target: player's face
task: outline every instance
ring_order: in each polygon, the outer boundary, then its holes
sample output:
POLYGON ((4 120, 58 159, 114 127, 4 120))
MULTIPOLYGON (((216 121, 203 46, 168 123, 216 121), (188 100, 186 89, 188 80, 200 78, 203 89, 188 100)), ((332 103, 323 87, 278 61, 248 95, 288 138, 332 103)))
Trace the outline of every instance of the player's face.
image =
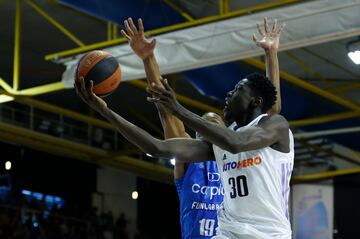
POLYGON ((251 101, 252 98, 251 93, 251 89, 248 85, 248 81, 247 79, 243 79, 236 85, 234 89, 228 92, 226 98, 225 97, 224 117, 227 122, 231 122, 235 120, 239 115, 244 114, 248 111, 251 101))

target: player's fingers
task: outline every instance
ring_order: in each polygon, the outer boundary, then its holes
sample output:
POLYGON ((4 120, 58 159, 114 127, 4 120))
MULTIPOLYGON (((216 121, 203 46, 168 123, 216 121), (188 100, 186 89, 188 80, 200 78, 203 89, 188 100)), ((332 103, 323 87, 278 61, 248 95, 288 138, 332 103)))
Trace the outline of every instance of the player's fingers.
MULTIPOLYGON (((159 84, 156 84, 154 81, 153 83, 152 81, 151 86, 150 88, 162 93, 166 92, 166 91, 163 85, 159 84)), ((161 79, 160 80, 162 83, 161 79)))
POLYGON ((88 91, 87 91, 84 79, 83 77, 80 77, 80 91, 79 89, 80 94, 85 101, 87 101, 89 97, 88 91))
POLYGON ((80 89, 83 94, 84 92, 85 94, 86 90, 84 79, 83 77, 80 77, 79 82, 80 80, 80 89))
POLYGON ((89 94, 90 93, 93 93, 93 86, 94 84, 92 80, 90 80, 90 85, 88 89, 89 94))
POLYGON ((130 36, 126 34, 127 33, 123 30, 121 30, 121 34, 129 41, 131 40, 130 36))
POLYGON ((268 19, 267 17, 264 17, 264 27, 265 33, 268 33, 269 32, 268 19))
POLYGON ((255 33, 253 33, 252 38, 254 42, 257 42, 257 38, 255 33))
POLYGON ((132 19, 133 18, 128 18, 128 21, 131 29, 136 35, 138 32, 138 31, 132 19))
POLYGON ((272 31, 274 34, 277 28, 277 19, 275 19, 274 22, 272 29, 272 31))
POLYGON ((167 102, 161 100, 160 98, 154 97, 147 97, 147 101, 154 103, 158 103, 163 104, 167 102))
POLYGON ((77 84, 75 82, 74 85, 73 84, 76 94, 79 95, 78 88, 77 89, 77 84))
POLYGON ((167 79, 165 77, 164 79, 160 79, 164 86, 166 90, 170 91, 171 93, 173 91, 169 84, 168 83, 167 79))
POLYGON ((150 42, 150 46, 152 49, 155 48, 156 44, 156 39, 155 38, 150 42))
POLYGON ((131 29, 129 25, 129 24, 128 20, 124 20, 124 23, 127 34, 131 37, 135 34, 134 33, 131 29))
POLYGON ((258 31, 261 36, 264 36, 264 34, 260 27, 260 26, 257 22, 256 26, 258 31))
POLYGON ((143 35, 144 35, 144 28, 143 23, 141 18, 138 19, 138 23, 139 33, 143 35))
POLYGON ((157 98, 153 97, 147 97, 147 101, 152 102, 156 102, 157 100, 157 98))
POLYGON ((147 88, 146 90, 149 94, 157 96, 163 95, 163 92, 157 89, 153 88, 147 88))

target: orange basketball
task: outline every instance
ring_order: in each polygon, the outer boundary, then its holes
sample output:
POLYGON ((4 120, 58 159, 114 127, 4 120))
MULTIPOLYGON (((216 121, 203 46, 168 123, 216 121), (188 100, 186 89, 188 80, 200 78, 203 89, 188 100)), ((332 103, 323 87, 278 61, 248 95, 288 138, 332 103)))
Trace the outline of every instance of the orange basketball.
POLYGON ((82 77, 84 78, 85 85, 89 86, 91 79, 94 85, 93 90, 96 95, 103 97, 109 95, 115 91, 120 83, 121 79, 122 73, 120 66, 116 59, 110 54, 106 52, 98 50, 90 52, 86 54, 79 60, 76 71, 76 75, 75 79, 78 80, 82 77))

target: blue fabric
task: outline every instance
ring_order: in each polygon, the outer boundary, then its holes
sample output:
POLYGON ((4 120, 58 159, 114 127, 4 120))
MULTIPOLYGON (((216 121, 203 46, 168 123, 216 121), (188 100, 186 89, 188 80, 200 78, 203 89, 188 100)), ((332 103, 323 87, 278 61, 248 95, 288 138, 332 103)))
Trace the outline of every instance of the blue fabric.
POLYGON ((208 161, 206 162, 192 163, 188 165, 185 175, 175 181, 180 201, 180 219, 183 239, 197 239, 210 238, 216 234, 217 222, 217 208, 221 207, 223 200, 223 188, 220 181, 220 178, 215 161, 208 161))
POLYGON ((120 26, 123 26, 123 22, 126 18, 131 17, 135 20, 139 18, 143 18, 145 30, 148 30, 176 24, 185 21, 179 14, 162 1, 136 0, 129 1, 109 0, 59 0, 60 3, 103 20, 116 23, 120 26))

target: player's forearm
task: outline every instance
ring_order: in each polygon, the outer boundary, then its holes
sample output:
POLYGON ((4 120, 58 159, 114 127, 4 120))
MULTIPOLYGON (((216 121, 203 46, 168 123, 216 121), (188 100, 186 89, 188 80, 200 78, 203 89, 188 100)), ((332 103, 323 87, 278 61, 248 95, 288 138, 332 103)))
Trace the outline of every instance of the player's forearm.
POLYGON ((272 82, 276 89, 277 93, 276 98, 277 96, 277 99, 275 103, 269 112, 272 113, 280 113, 281 109, 281 105, 280 84, 280 80, 279 65, 277 53, 277 49, 270 49, 272 50, 267 50, 265 51, 266 65, 266 74, 270 81, 272 82))
POLYGON ((180 120, 175 116, 162 109, 158 109, 159 111, 159 117, 160 117, 164 133, 165 139, 180 137, 188 137, 188 136, 185 130, 185 127, 182 121, 180 120))
POLYGON ((159 157, 167 157, 166 152, 161 150, 162 148, 162 141, 155 138, 148 133, 144 130, 131 123, 125 119, 108 108, 104 108, 99 112, 116 127, 121 134, 129 141, 139 147, 143 152, 159 157))
MULTIPOLYGON (((165 138, 184 137, 186 136, 185 128, 182 122, 173 115, 166 111, 166 110, 158 108, 159 112, 160 119, 163 127, 165 138)), ((161 78, 159 67, 156 59, 154 54, 151 54, 150 56, 143 60, 145 70, 147 78, 147 80, 149 84, 154 83, 162 86, 162 83, 160 81, 160 76, 161 78)))
POLYGON ((147 80, 149 84, 154 83, 158 85, 162 85, 160 81, 160 77, 161 77, 159 66, 156 59, 154 54, 152 54, 143 60, 143 62, 145 71, 147 79, 147 80))

